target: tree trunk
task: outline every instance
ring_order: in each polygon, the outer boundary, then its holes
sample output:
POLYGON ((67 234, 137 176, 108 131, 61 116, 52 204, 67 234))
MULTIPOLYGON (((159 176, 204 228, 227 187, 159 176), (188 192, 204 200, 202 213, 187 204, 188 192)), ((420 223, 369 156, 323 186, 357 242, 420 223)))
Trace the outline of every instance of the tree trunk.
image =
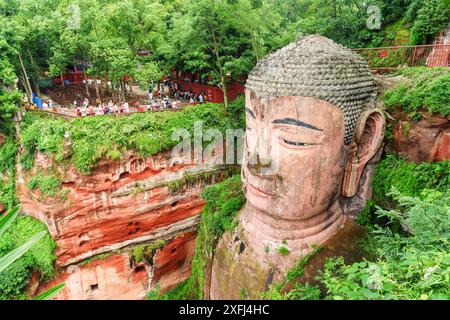
POLYGON ((228 106, 227 86, 226 82, 226 79, 223 75, 221 78, 222 90, 224 95, 224 99, 225 115, 227 114, 228 106))
POLYGON ((34 83, 35 89, 37 96, 40 96, 41 94, 39 85, 39 81, 37 80, 35 80, 34 83))
POLYGON ((113 102, 116 102, 116 98, 114 92, 114 82, 113 84, 111 80, 111 93, 113 102))
POLYGON ((134 81, 130 80, 129 85, 129 92, 133 92, 133 87, 132 89, 133 82, 134 81))
POLYGON ((61 86, 64 87, 65 86, 64 81, 63 72, 61 72, 60 76, 61 82, 61 86))
POLYGON ((34 78, 33 76, 35 89, 37 95, 40 96, 39 79, 39 71, 35 63, 30 50, 27 47, 27 50, 30 60, 32 67, 36 72, 37 74, 37 78, 34 78))
POLYGON ((89 87, 88 82, 87 75, 84 68, 83 67, 83 71, 85 83, 85 88, 87 97, 90 98, 89 87))
POLYGON ((25 80, 25 85, 28 96, 29 103, 32 103, 32 91, 30 83, 28 77, 23 61, 20 51, 18 53, 19 59, 24 76, 25 80))
POLYGON ((97 80, 97 76, 95 76, 94 79, 94 86, 96 94, 96 97, 99 98, 100 98, 99 88, 98 87, 97 80))

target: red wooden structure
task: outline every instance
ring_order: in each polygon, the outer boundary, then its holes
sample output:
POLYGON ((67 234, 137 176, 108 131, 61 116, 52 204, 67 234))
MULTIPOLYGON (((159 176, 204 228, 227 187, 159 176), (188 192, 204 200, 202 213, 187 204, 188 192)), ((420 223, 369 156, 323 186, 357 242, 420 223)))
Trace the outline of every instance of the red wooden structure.
MULTIPOLYGON (((201 77, 199 73, 193 74, 191 73, 173 70, 171 82, 177 85, 177 89, 184 91, 191 91, 195 94, 199 94, 202 93, 206 96, 208 101, 218 103, 224 103, 224 95, 222 91, 219 87, 206 84, 200 83, 201 77)), ((238 81, 229 81, 227 84, 227 95, 229 100, 233 100, 235 98, 239 95, 244 93, 245 89, 243 84, 245 81, 245 77, 240 77, 238 81)))
POLYGON ((379 70, 386 69, 394 69, 400 66, 410 66, 445 67, 449 67, 450 57, 450 44, 446 43, 441 44, 408 46, 397 46, 373 48, 366 48, 352 49, 356 52, 363 56, 367 61, 370 68, 379 70))

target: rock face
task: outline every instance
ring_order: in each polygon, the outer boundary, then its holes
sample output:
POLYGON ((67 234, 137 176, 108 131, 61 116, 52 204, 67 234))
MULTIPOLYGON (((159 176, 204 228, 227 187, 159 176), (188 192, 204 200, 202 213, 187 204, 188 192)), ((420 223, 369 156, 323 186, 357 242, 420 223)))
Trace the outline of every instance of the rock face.
POLYGON ((204 202, 200 197, 205 181, 213 183, 224 178, 225 174, 221 167, 213 167, 207 164, 187 165, 170 165, 170 152, 160 153, 152 157, 141 159, 130 151, 121 161, 101 161, 94 171, 88 176, 80 174, 71 166, 64 168, 42 154, 37 155, 34 168, 27 172, 21 169, 19 164, 17 187, 23 211, 46 223, 52 236, 58 244, 56 266, 63 270, 56 282, 65 280, 68 286, 58 297, 64 299, 142 299, 152 284, 159 282, 162 290, 167 290, 186 278, 190 272, 190 263, 195 251, 195 234, 204 202), (27 181, 38 171, 52 171, 62 178, 62 189, 55 197, 44 197, 39 190, 33 191, 27 187, 27 181), (150 244, 156 241, 165 241, 167 246, 156 251, 152 264, 137 265, 133 267, 133 259, 124 252, 136 245, 150 244), (95 261, 96 256, 118 252, 104 260, 95 261), (94 261, 74 270, 74 266, 87 259, 94 261))
POLYGON ((127 253, 113 254, 103 259, 95 260, 82 266, 70 266, 63 272, 59 274, 58 278, 40 287, 40 293, 62 282, 66 283, 65 288, 53 299, 70 300, 97 300, 101 299, 120 300, 127 300, 144 299, 148 291, 157 285, 164 291, 170 289, 190 275, 190 264, 195 252, 195 240, 196 232, 187 232, 177 236, 164 247, 155 254, 153 265, 142 262, 135 264, 127 253))
POLYGON ((417 123, 408 118, 404 115, 400 114, 394 116, 398 121, 390 121, 393 132, 393 140, 392 145, 393 151, 402 157, 410 161, 419 162, 423 162, 440 161, 450 159, 450 137, 449 118, 437 115, 426 115, 425 113, 417 123))

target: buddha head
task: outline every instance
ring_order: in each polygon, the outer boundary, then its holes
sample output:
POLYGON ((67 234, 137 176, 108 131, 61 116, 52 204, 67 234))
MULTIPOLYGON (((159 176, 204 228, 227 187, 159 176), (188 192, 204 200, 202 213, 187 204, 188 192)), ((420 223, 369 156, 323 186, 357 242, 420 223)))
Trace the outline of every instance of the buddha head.
POLYGON ((257 211, 277 219, 290 220, 308 220, 325 211, 342 196, 351 198, 355 195, 361 175, 367 163, 381 147, 384 134, 385 122, 382 112, 374 108, 376 93, 376 86, 366 63, 359 55, 322 36, 308 36, 294 42, 261 60, 250 74, 246 84, 246 128, 242 175, 247 204, 257 211))

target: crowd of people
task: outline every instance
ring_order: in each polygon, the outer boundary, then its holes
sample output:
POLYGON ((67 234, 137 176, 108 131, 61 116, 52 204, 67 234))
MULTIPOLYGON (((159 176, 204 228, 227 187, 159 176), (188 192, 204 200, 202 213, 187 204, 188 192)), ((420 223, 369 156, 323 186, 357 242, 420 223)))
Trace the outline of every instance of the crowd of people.
MULTIPOLYGON (((111 100, 107 103, 103 102, 99 99, 96 100, 96 105, 94 106, 90 104, 89 99, 84 98, 82 105, 80 106, 76 100, 73 103, 76 113, 78 117, 91 116, 114 114, 129 114, 131 111, 129 102, 124 101, 119 104, 115 103, 111 100)), ((150 111, 162 110, 167 109, 175 109, 179 108, 179 103, 170 99, 167 97, 161 99, 151 100, 150 99, 149 103, 143 108, 137 100, 134 104, 134 108, 139 112, 150 111)))
POLYGON ((189 104, 193 105, 197 103, 202 103, 206 102, 207 98, 207 96, 205 96, 203 92, 199 93, 198 95, 192 92, 193 91, 188 91, 174 90, 173 93, 173 97, 176 99, 181 99, 188 100, 189 104))

